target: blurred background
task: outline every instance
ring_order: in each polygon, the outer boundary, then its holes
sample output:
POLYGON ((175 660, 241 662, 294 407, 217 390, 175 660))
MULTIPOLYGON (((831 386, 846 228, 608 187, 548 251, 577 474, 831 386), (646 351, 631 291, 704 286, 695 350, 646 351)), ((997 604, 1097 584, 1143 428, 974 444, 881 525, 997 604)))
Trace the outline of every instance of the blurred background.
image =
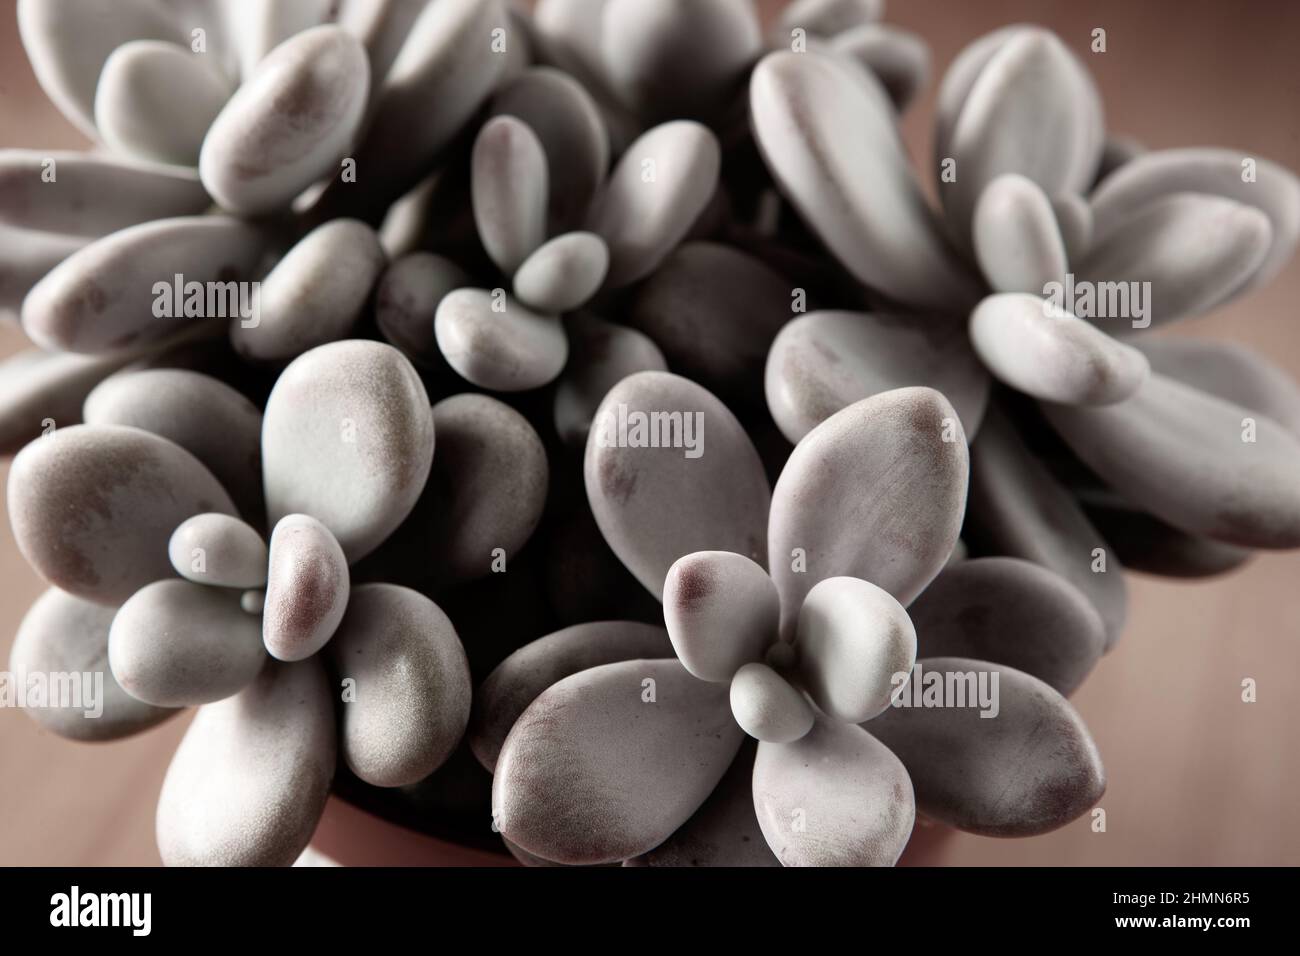
MULTIPOLYGON (((949 842, 941 860, 957 865, 1300 865, 1300 819, 1295 814, 1300 768, 1300 553, 1263 556, 1223 578, 1191 583, 1131 575, 1131 616, 1121 642, 1073 698, 1097 741, 1108 772, 1106 833, 1092 833, 1088 815, 1053 834, 1026 840, 998 840, 959 835, 949 842), (1258 702, 1240 702, 1241 680, 1257 680, 1258 702)), ((888 0, 886 21, 921 34, 934 57, 930 85, 904 118, 903 131, 912 154, 928 162, 936 81, 959 50, 980 35, 1010 22, 1048 25, 1085 61, 1103 92, 1109 130, 1136 138, 1150 148, 1201 145, 1229 146, 1300 170, 1300 77, 1295 48, 1300 35, 1300 4, 1275 0, 978 0, 888 0), (1106 53, 1088 51, 1092 29, 1107 30, 1106 53)), ((0 865, 157 865, 153 833, 154 807, 168 761, 189 720, 185 717, 112 745, 79 744, 54 737, 17 710, 0 710, 0 865)), ((1179 323, 1173 334, 1230 339, 1252 347, 1300 378, 1300 260, 1294 260, 1274 282, 1208 316, 1179 323)), ((49 104, 35 82, 18 39, 14 0, 0 0, 0 147, 76 148, 85 142, 49 104)), ((17 552, 6 513, 0 510, 0 670, 7 667, 9 648, 22 614, 45 587, 17 552)), ((0 357, 24 347, 18 327, 0 323, 0 357)), ((0 484, 7 482, 8 462, 0 462, 0 484)), ((782 3, 761 2, 767 16, 782 3)))

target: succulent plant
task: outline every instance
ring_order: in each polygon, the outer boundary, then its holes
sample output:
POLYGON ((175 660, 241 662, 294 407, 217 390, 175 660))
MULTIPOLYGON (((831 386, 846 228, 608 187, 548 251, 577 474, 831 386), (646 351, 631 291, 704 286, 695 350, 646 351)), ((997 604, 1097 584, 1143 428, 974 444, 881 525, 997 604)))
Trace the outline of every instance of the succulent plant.
POLYGON ((34 719, 70 739, 105 740, 139 732, 192 705, 199 710, 170 767, 158 807, 158 846, 168 864, 290 864, 304 851, 332 789, 411 825, 507 849, 529 865, 894 865, 920 818, 988 836, 1032 836, 1075 821, 1100 799, 1106 778, 1095 743, 1068 700, 1125 627, 1124 566, 1193 578, 1237 567, 1255 549, 1300 547, 1300 391, 1281 371, 1240 347, 1153 337, 1151 329, 1216 307, 1278 273, 1300 240, 1300 180, 1271 161, 1216 148, 1144 152, 1106 134, 1101 100, 1082 62, 1046 29, 1013 25, 976 40, 952 62, 938 92, 934 210, 904 149, 896 118, 927 80, 930 56, 921 38, 881 23, 878 0, 799 0, 765 34, 750 0, 540 0, 532 14, 495 0, 278 1, 18 0, 21 38, 52 102, 99 146, 91 153, 0 150, 0 313, 15 313, 36 348, 0 364, 0 452, 13 455, 8 512, 20 550, 51 587, 27 613, 11 654, 14 673, 102 672, 102 715, 32 705, 34 719))

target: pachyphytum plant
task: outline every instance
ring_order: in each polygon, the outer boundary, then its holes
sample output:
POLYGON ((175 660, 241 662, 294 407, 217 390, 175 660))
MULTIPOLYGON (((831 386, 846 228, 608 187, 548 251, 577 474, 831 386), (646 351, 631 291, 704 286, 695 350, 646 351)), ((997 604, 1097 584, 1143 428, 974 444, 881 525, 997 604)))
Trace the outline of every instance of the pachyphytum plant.
POLYGON ((102 673, 101 713, 49 697, 26 708, 54 733, 82 741, 122 738, 197 706, 158 800, 157 843, 167 864, 290 864, 305 851, 332 789, 407 824, 544 865, 894 865, 921 819, 989 836, 1030 836, 1072 823, 1106 788, 1100 754, 1068 697, 1122 634, 1127 609, 1123 567, 1192 578, 1236 568, 1256 549, 1300 547, 1300 391, 1280 370, 1237 346, 1152 335, 1154 328, 1216 307, 1276 275, 1300 240, 1300 181, 1267 159, 1222 148, 1150 151, 1106 133, 1101 100, 1081 59, 1046 29, 1012 25, 976 40, 952 62, 938 90, 932 208, 903 146, 896 119, 929 78, 922 39, 881 23, 880 0, 798 0, 764 31, 750 0, 540 0, 532 10, 495 0, 18 0, 21 37, 43 90, 97 146, 89 153, 0 150, 0 314, 18 320, 36 347, 0 364, 0 452, 13 455, 7 509, 20 550, 50 586, 22 621, 9 664, 14 679, 102 673))

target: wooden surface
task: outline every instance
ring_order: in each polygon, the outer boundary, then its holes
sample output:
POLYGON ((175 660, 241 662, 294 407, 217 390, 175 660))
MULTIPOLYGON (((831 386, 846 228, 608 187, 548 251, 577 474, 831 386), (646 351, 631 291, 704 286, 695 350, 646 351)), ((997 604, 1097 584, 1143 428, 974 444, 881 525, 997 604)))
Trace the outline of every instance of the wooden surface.
MULTIPOLYGON (((1106 833, 1092 833, 1087 817, 1054 834, 1025 841, 954 837, 942 858, 957 864, 1300 864, 1300 825, 1294 812, 1300 781, 1300 554, 1263 556, 1236 574, 1208 583, 1184 584, 1133 576, 1131 618, 1118 648, 1104 660, 1074 699, 1099 744, 1109 774, 1106 833), (1242 678, 1258 680, 1258 703, 1240 702, 1242 678)), ((1279 3, 1145 2, 894 0, 888 20, 922 33, 931 44, 937 76, 964 43, 1000 24, 1029 20, 1050 25, 1084 57, 1103 88, 1110 127, 1154 146, 1231 145, 1300 168, 1300 71, 1295 68, 1294 43, 1300 32, 1300 5, 1279 3), (1107 28, 1109 51, 1098 57, 1085 52, 1094 26, 1107 28)), ((21 713, 0 710, 0 864, 156 864, 152 812, 167 761, 184 728, 184 717, 127 742, 82 746, 52 737, 21 713)), ((1230 338, 1255 347, 1300 377, 1300 267, 1294 259, 1280 279, 1212 316, 1180 324, 1178 334, 1230 338)), ((50 111, 32 80, 14 35, 12 0, 0 4, 0 146, 76 146, 78 137, 50 111)), ((0 522, 0 662, 6 661, 15 626, 42 586, 15 550, 6 515, 0 522)), ((904 131, 915 156, 928 157, 935 82, 905 120, 904 131)), ((0 355, 21 347, 21 332, 0 327, 0 355)))

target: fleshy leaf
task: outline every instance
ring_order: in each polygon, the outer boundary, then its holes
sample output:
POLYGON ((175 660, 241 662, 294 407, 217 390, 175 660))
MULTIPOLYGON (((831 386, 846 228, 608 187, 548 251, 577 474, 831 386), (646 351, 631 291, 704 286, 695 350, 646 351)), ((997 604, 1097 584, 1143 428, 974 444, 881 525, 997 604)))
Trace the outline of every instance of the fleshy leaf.
POLYGON ((336 762, 335 726, 331 688, 317 659, 288 664, 271 661, 253 684, 232 698, 200 708, 169 765, 159 800, 156 824, 158 847, 167 866, 290 866, 308 844, 326 804, 336 762))
POLYGON ((1119 406, 1098 409, 1044 405, 1044 414, 1075 453, 1109 485, 1122 490, 1126 499, 1182 530, 1240 546, 1262 548, 1300 548, 1300 440, 1268 418, 1168 378, 1153 374, 1133 398, 1119 406))
POLYGON ((977 294, 975 284, 953 257, 911 171, 895 126, 894 110, 883 88, 867 71, 837 57, 809 53, 775 52, 765 57, 753 71, 750 86, 750 103, 755 136, 768 166, 783 191, 842 264, 862 282, 894 298, 917 306, 962 309, 972 304, 977 294))
POLYGON ((1100 799, 1107 783, 1096 746, 1074 707, 1046 683, 1010 667, 962 658, 927 658, 919 660, 911 681, 899 693, 913 704, 906 707, 893 706, 867 727, 902 760, 915 787, 917 809, 925 815, 959 829, 987 836, 1032 836, 1056 829, 1077 818, 1100 799), (967 695, 963 704, 947 696, 947 688, 960 686, 967 695))
POLYGON ((782 634, 791 636, 806 594, 822 579, 849 575, 875 584, 906 606, 943 567, 956 542, 964 514, 969 466, 966 440, 954 409, 941 394, 929 388, 913 387, 892 390, 852 404, 809 432, 792 453, 778 481, 772 503, 769 536, 772 574, 782 598, 782 634))
POLYGON ((742 735, 731 716, 725 685, 697 681, 677 661, 637 660, 598 666, 565 678, 536 698, 512 728, 498 757, 493 789, 493 817, 503 835, 529 852, 565 864, 594 864, 626 860, 657 847, 693 815, 725 774, 741 745, 742 735))
POLYGON ((1034 675, 1066 696, 1077 689, 1096 663, 1105 649, 1105 629, 1099 613, 1079 590, 1053 571, 1028 561, 1007 557, 983 557, 959 562, 944 570, 907 610, 917 631, 919 651, 921 657, 965 657, 1005 664, 1034 675))
POLYGON ((743 664, 760 660, 767 648, 778 640, 779 600, 774 583, 763 568, 743 555, 722 551, 705 551, 689 554, 677 560, 669 570, 663 588, 664 618, 679 660, 695 676, 703 680, 728 682, 743 664))
POLYGON ((746 432, 730 411, 709 392, 685 378, 662 372, 640 372, 626 378, 608 392, 593 421, 585 455, 584 478, 590 507, 607 542, 623 563, 654 596, 661 597, 668 569, 681 556, 703 550, 733 551, 763 565, 767 559, 764 525, 770 500, 769 486, 760 460, 746 432))
POLYGON ((754 767, 753 798, 759 824, 772 851, 784 866, 894 866, 906 845, 915 819, 916 807, 912 784, 903 763, 872 734, 855 725, 819 720, 809 734, 790 744, 760 743, 754 767))

